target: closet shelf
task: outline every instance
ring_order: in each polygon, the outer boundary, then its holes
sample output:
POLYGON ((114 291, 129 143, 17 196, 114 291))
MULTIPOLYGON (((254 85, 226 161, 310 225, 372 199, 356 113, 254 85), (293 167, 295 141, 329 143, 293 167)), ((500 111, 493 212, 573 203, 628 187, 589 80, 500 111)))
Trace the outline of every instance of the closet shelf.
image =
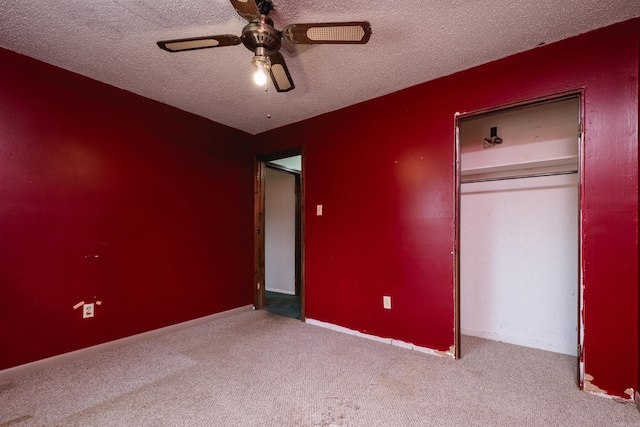
POLYGON ((566 170, 574 170, 578 168, 578 155, 572 155, 551 159, 531 161, 508 164, 509 165, 495 165, 472 168, 461 169, 461 176, 472 176, 480 175, 484 176, 489 174, 500 173, 515 171, 528 171, 541 169, 566 170))

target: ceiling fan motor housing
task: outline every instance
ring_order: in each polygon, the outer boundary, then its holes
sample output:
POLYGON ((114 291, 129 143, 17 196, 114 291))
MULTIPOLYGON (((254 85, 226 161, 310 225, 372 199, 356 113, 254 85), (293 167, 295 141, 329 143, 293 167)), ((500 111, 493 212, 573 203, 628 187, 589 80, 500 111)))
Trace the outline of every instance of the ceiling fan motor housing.
POLYGON ((230 34, 202 36, 160 41, 156 42, 160 48, 169 52, 177 52, 237 45, 241 43, 254 54, 252 62, 257 68, 256 76, 261 77, 257 81, 260 86, 268 72, 275 87, 278 92, 286 92, 296 88, 287 67, 283 55, 279 52, 283 36, 289 42, 295 44, 362 44, 367 43, 371 35, 371 24, 366 21, 321 23, 289 24, 282 31, 276 30, 272 19, 267 16, 274 9, 272 0, 230 0, 231 4, 238 14, 249 23, 243 29, 240 37, 230 34))
POLYGON ((258 55, 258 48, 262 55, 270 55, 278 51, 281 45, 281 33, 274 28, 272 19, 262 14, 258 20, 253 20, 243 28, 241 38, 243 44, 248 49, 254 52, 258 55))

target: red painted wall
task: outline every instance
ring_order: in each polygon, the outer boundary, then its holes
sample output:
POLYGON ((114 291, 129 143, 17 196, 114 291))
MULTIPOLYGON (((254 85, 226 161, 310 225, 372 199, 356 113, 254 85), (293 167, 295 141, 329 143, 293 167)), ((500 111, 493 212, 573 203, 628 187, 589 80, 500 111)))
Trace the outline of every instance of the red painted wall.
POLYGON ((11 348, 0 353, 0 369, 252 303, 252 169, 242 149, 254 139, 257 153, 276 151, 304 141, 306 190, 306 305, 308 317, 445 351, 453 344, 454 194, 454 112, 465 112, 584 87, 585 126, 583 210, 586 372, 594 377, 593 384, 610 393, 626 397, 624 389, 638 387, 638 80, 639 19, 634 20, 527 52, 254 137, 0 49, 0 245, 0 340, 11 348), (79 311, 70 308, 80 300, 91 301, 103 300, 94 319, 82 320, 79 311), (392 295, 393 310, 382 310, 382 295, 392 295), (315 216, 315 205, 324 204, 323 217, 315 216))
POLYGON ((594 377, 593 384, 614 395, 629 397, 624 391, 629 388, 638 389, 638 62, 640 19, 630 21, 536 49, 257 136, 256 154, 263 154, 291 147, 303 140, 306 201, 306 317, 385 337, 389 337, 440 350, 447 350, 454 344, 454 238, 455 222, 454 115, 584 87, 585 123, 583 178, 583 244, 585 319, 585 371, 594 377), (383 310, 382 295, 392 295, 392 310, 383 310), (323 216, 315 216, 317 204, 323 204, 323 216))
POLYGON ((17 365, 252 303, 252 234, 246 230, 252 229, 252 159, 245 153, 252 136, 16 54, 0 48, 0 260, 0 370, 17 365), (72 306, 82 300, 90 302, 102 300, 94 318, 85 320, 72 306))

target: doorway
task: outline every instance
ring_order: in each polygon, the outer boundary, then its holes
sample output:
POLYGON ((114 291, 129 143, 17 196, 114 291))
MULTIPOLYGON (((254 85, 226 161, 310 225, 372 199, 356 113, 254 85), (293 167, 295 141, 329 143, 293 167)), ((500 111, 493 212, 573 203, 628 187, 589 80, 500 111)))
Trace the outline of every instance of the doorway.
POLYGON ((256 158, 255 220, 256 224, 256 234, 254 259, 255 267, 255 289, 254 304, 256 309, 262 309, 278 315, 304 320, 303 248, 303 184, 302 155, 300 151, 289 152, 256 158))
POLYGON ((461 335, 472 336, 581 357, 582 326, 579 314, 582 306, 581 279, 580 196, 581 94, 575 93, 460 116, 456 119, 458 172, 457 193, 456 356, 462 356, 461 335))

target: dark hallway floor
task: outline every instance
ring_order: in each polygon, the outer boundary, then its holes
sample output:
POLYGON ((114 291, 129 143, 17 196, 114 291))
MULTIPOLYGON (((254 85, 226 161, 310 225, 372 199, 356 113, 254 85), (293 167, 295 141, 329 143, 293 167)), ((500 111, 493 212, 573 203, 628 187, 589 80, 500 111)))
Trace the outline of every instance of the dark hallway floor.
POLYGON ((277 292, 266 291, 266 303, 265 310, 274 314, 292 318, 301 319, 301 300, 300 296, 291 295, 277 292))

